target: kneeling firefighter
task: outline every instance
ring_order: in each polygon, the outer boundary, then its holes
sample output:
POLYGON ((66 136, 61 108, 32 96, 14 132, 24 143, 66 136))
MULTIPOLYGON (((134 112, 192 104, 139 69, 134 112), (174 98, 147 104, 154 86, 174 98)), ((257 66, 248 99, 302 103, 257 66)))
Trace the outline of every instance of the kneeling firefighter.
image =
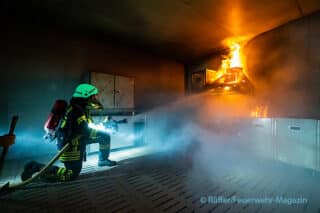
MULTIPOLYGON (((98 90, 95 86, 88 84, 81 84, 77 86, 75 91, 66 110, 65 115, 61 122, 57 137, 57 145, 59 150, 69 142, 69 149, 64 152, 60 157, 60 160, 64 163, 65 167, 52 166, 41 178, 51 181, 67 181, 76 179, 80 174, 82 167, 82 162, 85 157, 86 144, 99 143, 99 155, 98 166, 115 166, 117 162, 109 160, 110 146, 110 135, 106 133, 97 131, 88 127, 88 124, 92 122, 89 110, 102 108, 101 103, 97 100, 98 90)), ((34 161, 30 161, 25 166, 21 178, 23 181, 28 179, 35 173, 41 170, 45 165, 34 161)))

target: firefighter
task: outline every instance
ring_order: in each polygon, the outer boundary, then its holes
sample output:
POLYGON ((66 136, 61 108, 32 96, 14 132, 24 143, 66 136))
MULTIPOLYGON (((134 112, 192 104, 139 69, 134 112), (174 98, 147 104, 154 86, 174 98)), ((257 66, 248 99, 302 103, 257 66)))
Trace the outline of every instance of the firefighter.
MULTIPOLYGON (((97 100, 98 90, 95 86, 88 84, 79 84, 76 88, 72 98, 71 99, 65 115, 62 121, 57 140, 57 144, 59 151, 66 143, 70 143, 70 148, 61 155, 60 159, 64 164, 65 167, 61 167, 53 166, 44 174, 43 178, 50 181, 67 181, 76 179, 79 175, 82 168, 82 162, 85 157, 86 144, 99 143, 99 147, 98 166, 115 166, 117 162, 109 160, 110 146, 110 135, 106 133, 101 132, 88 128, 88 123, 92 122, 89 110, 102 108, 101 103, 97 100)), ((34 161, 30 161, 24 166, 24 170, 21 176, 23 181, 28 179, 35 173, 41 170, 45 165, 34 161)))

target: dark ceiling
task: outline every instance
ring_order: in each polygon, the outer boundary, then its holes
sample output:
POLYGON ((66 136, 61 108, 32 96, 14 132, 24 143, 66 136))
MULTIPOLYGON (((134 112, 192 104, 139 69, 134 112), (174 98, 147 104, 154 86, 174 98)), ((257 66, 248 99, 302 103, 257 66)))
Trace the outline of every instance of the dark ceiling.
POLYGON ((293 20, 301 18, 309 14, 320 10, 320 0, 117 0, 26 0, 22 1, 14 0, 6 0, 3 7, 9 16, 23 20, 30 20, 46 25, 52 24, 65 29, 96 35, 106 39, 111 38, 125 44, 149 50, 183 62, 187 62, 214 52, 223 48, 222 41, 227 38, 240 36, 249 39, 257 35, 293 20))

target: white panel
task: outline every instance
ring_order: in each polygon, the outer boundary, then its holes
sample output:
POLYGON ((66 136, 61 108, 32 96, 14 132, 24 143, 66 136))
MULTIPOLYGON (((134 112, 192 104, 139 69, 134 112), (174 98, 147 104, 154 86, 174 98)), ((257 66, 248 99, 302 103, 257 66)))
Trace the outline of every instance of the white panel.
POLYGON ((257 155, 268 159, 273 159, 274 155, 274 144, 272 138, 272 119, 270 118, 257 118, 252 120, 252 124, 251 128, 252 132, 250 133, 252 137, 251 137, 253 141, 252 145, 257 155))
POLYGON ((104 108, 114 108, 114 75, 107 74, 103 73, 92 72, 91 75, 91 84, 92 84, 98 88, 99 92, 99 99, 102 104, 103 104, 104 108))
POLYGON ((277 154, 276 158, 281 161, 295 165, 313 169, 317 169, 316 161, 317 141, 316 137, 317 131, 317 121, 309 119, 296 119, 276 118, 276 132, 277 154))

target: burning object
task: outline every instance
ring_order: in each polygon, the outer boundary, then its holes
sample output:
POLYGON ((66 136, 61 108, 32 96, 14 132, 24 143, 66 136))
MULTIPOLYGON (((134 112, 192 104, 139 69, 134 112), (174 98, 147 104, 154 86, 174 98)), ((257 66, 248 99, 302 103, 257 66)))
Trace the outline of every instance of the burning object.
POLYGON ((246 75, 245 75, 243 67, 244 62, 243 58, 241 54, 241 47, 238 43, 232 42, 229 45, 230 51, 229 55, 225 56, 220 67, 218 71, 207 69, 206 72, 206 84, 207 88, 212 92, 217 93, 221 93, 223 94, 227 92, 236 93, 253 94, 253 87, 246 75))
POLYGON ((254 110, 251 111, 251 117, 256 118, 267 118, 268 116, 268 106, 266 105, 262 106, 256 106, 254 110))
POLYGON ((220 99, 223 98, 223 103, 225 106, 229 104, 233 107, 235 103, 238 109, 241 104, 246 106, 247 111, 242 114, 253 118, 264 118, 268 117, 269 112, 269 108, 266 104, 257 103, 256 99, 253 96, 254 89, 252 84, 246 74, 245 58, 241 51, 241 45, 234 40, 231 39, 226 41, 226 45, 228 46, 229 50, 229 54, 225 55, 218 70, 206 69, 205 77, 206 85, 206 89, 212 94, 216 95, 220 95, 220 99), (245 95, 241 98, 236 98, 237 95, 245 95))
MULTIPOLYGON (((230 68, 220 77, 216 79, 213 83, 209 84, 207 84, 207 88, 212 92, 217 93, 223 93, 228 92, 237 93, 252 94, 253 92, 253 88, 251 84, 242 71, 242 68, 238 67, 233 67, 235 68, 230 68)), ((209 75, 211 74, 206 74, 209 75)))

